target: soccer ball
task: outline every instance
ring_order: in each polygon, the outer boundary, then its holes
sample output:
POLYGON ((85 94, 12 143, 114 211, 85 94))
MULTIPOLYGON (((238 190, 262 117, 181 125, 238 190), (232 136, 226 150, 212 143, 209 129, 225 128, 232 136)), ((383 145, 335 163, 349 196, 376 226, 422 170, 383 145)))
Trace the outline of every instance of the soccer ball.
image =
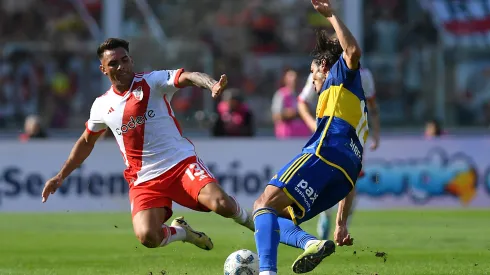
POLYGON ((224 275, 259 275, 259 259, 257 254, 249 250, 245 249, 240 250, 236 251, 229 255, 226 260, 224 264, 224 275))

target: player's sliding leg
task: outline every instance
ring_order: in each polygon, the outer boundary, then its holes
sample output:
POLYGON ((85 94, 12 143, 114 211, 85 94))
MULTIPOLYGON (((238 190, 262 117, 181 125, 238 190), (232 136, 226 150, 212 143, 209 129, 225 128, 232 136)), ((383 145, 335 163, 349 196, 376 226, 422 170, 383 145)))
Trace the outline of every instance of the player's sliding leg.
MULTIPOLYGON (((324 212, 325 212, 325 209, 330 209, 347 196, 352 189, 352 185, 347 180, 340 170, 333 170, 324 178, 326 181, 324 188, 318 195, 316 200, 320 203, 314 203, 309 212, 302 218, 297 220, 297 224, 301 224, 307 221, 324 212)), ((302 254, 294 261, 292 266, 293 272, 300 274, 310 272, 320 264, 323 259, 335 252, 335 242, 328 240, 323 240, 321 241, 312 241, 302 254)))
POLYGON ((304 249, 304 250, 312 244, 319 242, 319 240, 314 236, 308 233, 298 226, 294 224, 292 220, 281 217, 278 217, 278 221, 280 230, 280 242, 284 244, 288 245, 292 247, 304 249))
MULTIPOLYGON (((220 186, 213 182, 211 182, 201 189, 198 198, 199 203, 210 209, 212 211, 226 218, 231 218, 236 222, 254 231, 254 222, 250 214, 240 206, 240 204, 231 196, 224 192, 220 186)), ((310 235, 294 224, 291 220, 283 218, 279 218, 281 229, 281 242, 290 246, 304 249, 313 242, 307 242, 318 239, 311 235, 310 235)))
POLYGON ((202 249, 207 250, 211 250, 214 246, 211 240, 205 233, 196 231, 185 221, 184 217, 179 217, 175 219, 174 219, 171 224, 170 230, 173 228, 178 228, 183 229, 186 234, 186 238, 182 241, 191 243, 202 249))
POLYGON ((198 202, 210 210, 226 218, 231 218, 236 222, 254 231, 254 226, 252 218, 248 212, 231 196, 230 196, 215 182, 210 182, 200 190, 198 197, 198 202))
POLYGON ((281 211, 294 202, 284 193, 282 189, 272 185, 268 185, 261 196, 256 201, 254 205, 255 240, 259 258, 260 275, 273 275, 277 274, 277 267, 278 247, 281 239, 280 232, 280 227, 278 219, 278 210, 281 211))
MULTIPOLYGON (((310 234, 305 231, 299 226, 294 224, 294 223, 290 218, 290 214, 286 208, 282 213, 282 217, 278 217, 278 221, 280 229, 280 242, 289 246, 302 249, 306 251, 308 249, 313 245, 317 245, 322 243, 322 240, 320 240, 316 237, 310 234), (283 218, 287 216, 289 218, 283 218)), ((308 220, 311 215, 307 213, 307 216, 302 220, 308 220)))
POLYGON ((204 233, 195 231, 184 221, 177 223, 172 223, 172 226, 168 226, 163 223, 171 216, 172 211, 168 208, 161 207, 163 208, 152 208, 139 211, 133 216, 133 227, 136 236, 145 247, 152 248, 163 247, 173 242, 178 241, 190 242, 202 249, 209 250, 213 248, 213 244, 209 238, 204 233))

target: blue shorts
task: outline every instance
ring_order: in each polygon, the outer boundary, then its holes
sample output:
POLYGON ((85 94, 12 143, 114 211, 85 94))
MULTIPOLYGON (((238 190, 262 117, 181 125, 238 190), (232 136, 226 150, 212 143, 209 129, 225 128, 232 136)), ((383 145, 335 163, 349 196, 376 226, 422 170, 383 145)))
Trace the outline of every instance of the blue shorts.
POLYGON ((268 183, 282 189, 294 202, 290 211, 293 220, 297 225, 312 218, 324 211, 332 207, 347 196, 354 187, 341 170, 330 165, 323 161, 315 155, 306 153, 297 156, 280 170, 277 175, 268 183))

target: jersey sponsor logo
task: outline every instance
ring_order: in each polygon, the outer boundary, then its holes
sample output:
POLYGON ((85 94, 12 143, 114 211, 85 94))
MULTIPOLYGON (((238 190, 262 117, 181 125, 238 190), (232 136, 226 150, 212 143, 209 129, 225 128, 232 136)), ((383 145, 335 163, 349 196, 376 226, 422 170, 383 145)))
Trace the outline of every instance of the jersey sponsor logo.
POLYGON ((155 117, 156 113, 152 110, 148 110, 143 116, 135 116, 137 117, 132 116, 131 115, 129 120, 126 124, 122 124, 121 127, 117 128, 115 130, 118 135, 121 135, 126 133, 131 130, 136 128, 137 126, 145 124, 146 121, 151 118, 155 117))
POLYGON ((139 87, 138 87, 134 90, 132 92, 133 96, 138 100, 141 101, 143 98, 143 91, 141 86, 139 87))
POLYGON ((308 208, 311 208, 311 206, 315 201, 318 197, 318 193, 311 187, 309 185, 307 181, 303 180, 302 180, 296 185, 295 190, 303 199, 305 203, 308 208))
POLYGON ((352 138, 351 138, 350 142, 350 146, 351 150, 355 153, 358 158, 361 159, 362 157, 361 153, 359 149, 352 138))

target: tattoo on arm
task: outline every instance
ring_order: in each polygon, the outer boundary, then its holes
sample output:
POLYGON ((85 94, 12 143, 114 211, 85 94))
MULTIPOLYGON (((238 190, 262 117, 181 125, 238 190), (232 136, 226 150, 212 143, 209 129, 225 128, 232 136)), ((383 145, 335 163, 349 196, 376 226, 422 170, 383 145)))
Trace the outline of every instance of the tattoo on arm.
POLYGON ((213 86, 218 82, 215 80, 210 76, 204 73, 198 72, 193 72, 188 75, 187 79, 195 86, 210 90, 211 90, 213 86))

